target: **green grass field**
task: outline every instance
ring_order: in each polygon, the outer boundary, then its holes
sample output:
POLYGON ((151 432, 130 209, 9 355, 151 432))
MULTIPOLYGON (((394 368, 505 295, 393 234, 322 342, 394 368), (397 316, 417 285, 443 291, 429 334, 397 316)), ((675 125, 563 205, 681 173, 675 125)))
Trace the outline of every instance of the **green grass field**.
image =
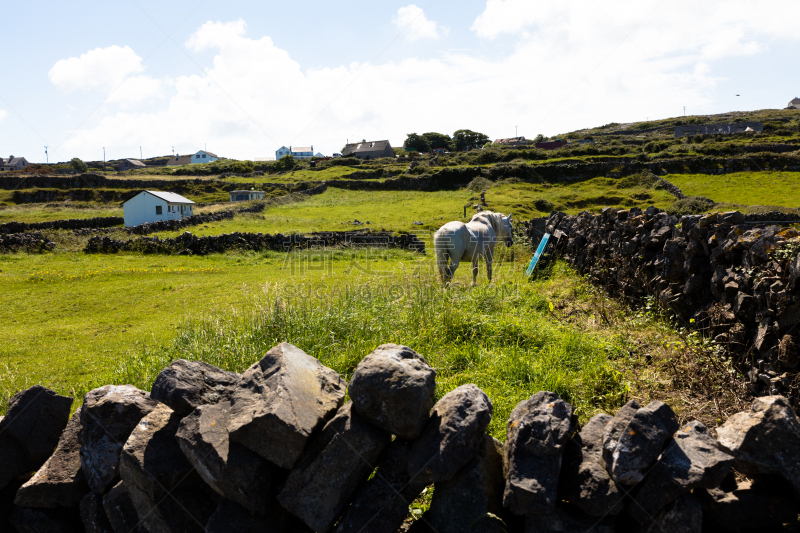
POLYGON ((677 186, 688 196, 706 196, 718 203, 735 204, 746 206, 759 205, 796 208, 800 207, 800 172, 788 172, 774 171, 772 172, 744 172, 716 175, 682 174, 674 174, 663 177, 677 186))

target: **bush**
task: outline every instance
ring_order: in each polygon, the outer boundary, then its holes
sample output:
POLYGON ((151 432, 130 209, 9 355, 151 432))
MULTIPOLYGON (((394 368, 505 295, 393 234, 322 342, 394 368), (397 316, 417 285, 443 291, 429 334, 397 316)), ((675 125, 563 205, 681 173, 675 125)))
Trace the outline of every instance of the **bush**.
POLYGON ((537 199, 534 203, 534 207, 541 212, 549 213, 553 211, 553 204, 545 199, 537 199))
MULTIPOLYGON (((235 161, 231 166, 231 171, 235 173, 249 173, 253 172, 254 168, 254 163, 251 161, 235 161)), ((290 157, 289 155, 284 157, 290 157)))
POLYGON ((490 188, 494 183, 483 177, 476 177, 469 183, 467 188, 471 191, 476 192, 480 192, 484 189, 490 188))
POLYGON ((715 202, 709 198, 701 196, 691 196, 674 202, 667 210, 668 213, 674 215, 691 215, 702 214, 714 208, 715 202))
POLYGON ((71 159, 70 163, 70 167, 75 170, 79 172, 84 173, 88 171, 88 166, 85 162, 80 159, 76 157, 76 158, 71 159))

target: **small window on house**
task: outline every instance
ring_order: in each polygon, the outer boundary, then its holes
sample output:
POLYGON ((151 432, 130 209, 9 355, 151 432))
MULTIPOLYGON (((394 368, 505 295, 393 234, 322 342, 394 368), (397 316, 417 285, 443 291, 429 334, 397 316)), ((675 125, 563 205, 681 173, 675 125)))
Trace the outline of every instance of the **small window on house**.
POLYGON ((206 154, 204 154, 203 153, 202 158, 206 158, 206 154))
POLYGON ((156 213, 157 215, 161 215, 162 213, 162 206, 156 206, 155 209, 156 209, 156 213))

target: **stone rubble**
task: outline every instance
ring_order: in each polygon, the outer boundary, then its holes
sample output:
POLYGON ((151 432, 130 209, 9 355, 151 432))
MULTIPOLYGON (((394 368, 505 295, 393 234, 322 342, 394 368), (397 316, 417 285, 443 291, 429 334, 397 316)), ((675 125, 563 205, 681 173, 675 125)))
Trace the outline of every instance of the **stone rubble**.
POLYGON ((385 428, 415 428, 425 412, 414 402, 432 398, 433 370, 409 347, 381 345, 357 370, 351 401, 342 405, 346 384, 338 374, 290 344, 280 344, 240 376, 207 365, 176 361, 158 376, 150 394, 129 385, 99 387, 86 394, 81 407, 67 420, 72 400, 37 386, 14 395, 0 426, 14 430, 0 433, 5 487, 0 488, 0 530, 13 532, 136 533, 257 531, 262 532, 413 533, 688 532, 754 532, 799 525, 800 424, 786 397, 757 397, 749 411, 733 415, 717 429, 718 441, 700 421, 679 425, 671 408, 656 400, 643 407, 631 400, 614 415, 598 413, 578 431, 573 407, 553 392, 542 391, 519 403, 508 418, 505 444, 486 434, 494 410, 490 398, 474 384, 462 385, 446 394, 430 408, 418 437, 404 439, 385 428), (409 513, 414 500, 433 492, 427 512, 409 513), (383 419, 376 403, 398 412, 396 420, 383 419), (43 423, 33 425, 20 405, 29 405, 43 423), (737 483, 732 468, 751 479, 737 483), (40 455, 45 446, 54 448, 47 458, 40 455), (377 387, 381 378, 389 382, 383 391, 377 387), (357 395, 366 415, 355 407, 357 395), (31 458, 44 461, 33 468, 31 458))

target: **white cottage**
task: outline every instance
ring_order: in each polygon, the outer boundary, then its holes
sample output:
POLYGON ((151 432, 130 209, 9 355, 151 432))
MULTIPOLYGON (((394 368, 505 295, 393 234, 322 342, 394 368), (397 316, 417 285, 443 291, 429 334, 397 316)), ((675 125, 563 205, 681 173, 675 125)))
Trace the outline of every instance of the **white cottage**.
POLYGON ((194 202, 180 195, 171 192, 151 191, 144 191, 123 203, 124 213, 124 227, 129 227, 152 222, 170 220, 179 220, 192 215, 194 202))

